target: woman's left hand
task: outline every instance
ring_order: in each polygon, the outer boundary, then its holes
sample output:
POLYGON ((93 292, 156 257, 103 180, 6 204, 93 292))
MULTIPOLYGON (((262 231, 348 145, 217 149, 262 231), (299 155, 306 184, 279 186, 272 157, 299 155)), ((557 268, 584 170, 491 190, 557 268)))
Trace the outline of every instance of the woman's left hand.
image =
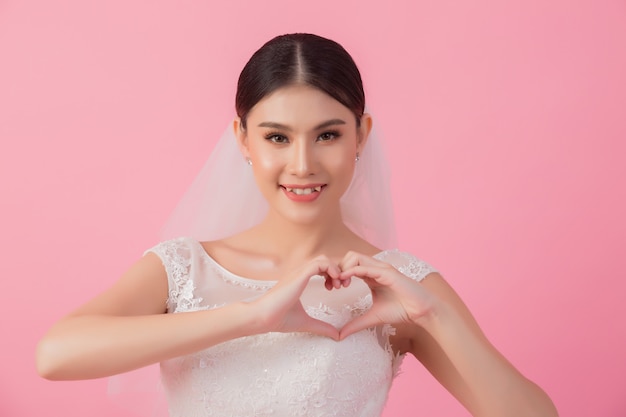
POLYGON ((419 324, 419 321, 431 313, 438 300, 420 284, 400 272, 390 264, 375 259, 369 256, 354 252, 348 252, 339 265, 342 271, 339 281, 348 282, 355 277, 363 280, 371 290, 373 303, 371 308, 362 315, 355 318, 344 326, 340 333, 340 340, 352 334, 364 329, 387 323, 392 324, 404 323, 419 324))

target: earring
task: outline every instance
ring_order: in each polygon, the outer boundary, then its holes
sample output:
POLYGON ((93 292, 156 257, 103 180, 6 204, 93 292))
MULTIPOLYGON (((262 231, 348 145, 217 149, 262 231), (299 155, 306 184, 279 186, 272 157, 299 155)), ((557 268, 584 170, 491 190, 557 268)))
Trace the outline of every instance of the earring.
POLYGON ((246 158, 246 161, 249 166, 252 166, 252 162, 250 158, 246 158))
POLYGON ((355 158, 355 162, 358 162, 360 159, 360 157, 358 153, 357 153, 355 158))

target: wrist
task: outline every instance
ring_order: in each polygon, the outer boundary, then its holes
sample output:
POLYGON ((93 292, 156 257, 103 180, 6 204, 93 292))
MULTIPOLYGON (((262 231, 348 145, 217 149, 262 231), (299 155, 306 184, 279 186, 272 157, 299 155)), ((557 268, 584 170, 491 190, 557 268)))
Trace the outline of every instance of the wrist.
POLYGON ((440 332, 442 328, 452 321, 455 314, 454 310, 446 303, 445 303, 437 299, 428 310, 412 321, 416 324, 435 337, 440 332))
POLYGON ((263 328, 262 318, 255 309, 255 303, 241 301, 233 303, 227 306, 232 310, 232 321, 234 332, 235 330, 234 338, 256 335, 265 332, 263 328))
POLYGON ((234 303, 236 307, 237 315, 242 318, 239 324, 243 333, 243 336, 248 336, 265 333, 272 331, 272 326, 268 323, 272 320, 268 318, 263 305, 258 298, 251 300, 242 301, 234 303))

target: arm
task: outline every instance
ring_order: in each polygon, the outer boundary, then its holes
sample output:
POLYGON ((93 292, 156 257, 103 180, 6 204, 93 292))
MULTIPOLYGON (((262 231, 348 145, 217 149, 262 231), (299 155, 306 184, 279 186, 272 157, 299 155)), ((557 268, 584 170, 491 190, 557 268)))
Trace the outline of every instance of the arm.
POLYGON ((469 311, 460 298, 438 273, 432 273, 419 283, 401 273, 389 264, 355 253, 349 253, 343 261, 341 279, 348 279, 353 276, 363 279, 372 290, 373 304, 370 310, 345 326, 341 333, 341 339, 362 329, 385 323, 393 323, 398 333, 392 342, 397 342, 424 364, 437 380, 450 392, 476 417, 512 417, 521 416, 554 417, 558 415, 553 403, 543 390, 520 374, 488 341, 469 311))
POLYGON ((311 276, 328 272, 328 260, 315 260, 284 279, 265 295, 250 303, 238 302, 216 309, 164 315, 168 289, 167 276, 160 259, 152 253, 148 253, 125 273, 114 286, 57 322, 39 342, 36 354, 37 370, 42 377, 53 380, 87 379, 105 377, 204 349, 222 342, 240 337, 272 331, 306 331, 330 337, 338 337, 338 331, 329 324, 310 318, 298 300, 311 276))
POLYGON ((212 345, 253 332, 245 304, 234 304, 222 309, 181 314, 164 314, 168 288, 166 273, 159 258, 152 253, 148 253, 134 265, 109 289, 57 322, 39 342, 36 354, 37 370, 44 378, 58 380, 99 378, 135 369, 159 361, 193 352, 212 345))
POLYGON ((547 394, 538 386, 526 378, 503 357, 486 338, 462 300, 439 274, 433 272, 420 284, 436 298, 428 313, 415 320, 415 324, 406 326, 402 329, 410 339, 411 353, 475 416, 489 417, 516 416, 558 416, 557 411, 547 394))

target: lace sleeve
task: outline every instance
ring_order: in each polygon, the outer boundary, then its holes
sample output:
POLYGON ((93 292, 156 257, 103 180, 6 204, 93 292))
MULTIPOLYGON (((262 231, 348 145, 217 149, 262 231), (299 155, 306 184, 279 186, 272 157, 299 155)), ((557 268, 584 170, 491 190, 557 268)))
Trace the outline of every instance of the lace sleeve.
POLYGON ((190 276, 191 262, 191 253, 189 245, 185 238, 177 238, 160 243, 149 249, 145 253, 152 252, 160 258, 166 271, 168 279, 168 293, 167 308, 170 313, 177 311, 192 309, 199 300, 193 297, 194 286, 193 281, 190 276))
POLYGON ((438 272, 434 267, 422 260, 417 258, 411 254, 394 249, 394 250, 385 251, 379 259, 392 265, 402 273, 418 282, 422 281, 427 275, 434 272, 438 272))

